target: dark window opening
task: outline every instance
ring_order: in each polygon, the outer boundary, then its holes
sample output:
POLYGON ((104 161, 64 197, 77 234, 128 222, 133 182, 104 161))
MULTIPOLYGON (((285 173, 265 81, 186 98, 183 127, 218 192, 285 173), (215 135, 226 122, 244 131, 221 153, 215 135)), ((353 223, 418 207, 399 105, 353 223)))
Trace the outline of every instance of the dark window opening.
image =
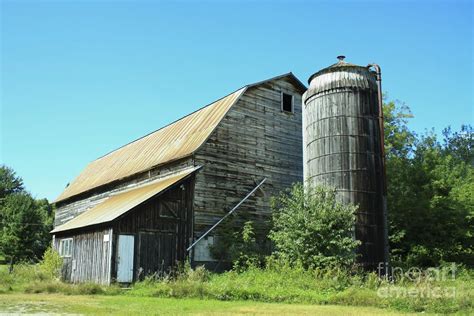
POLYGON ((292 113, 293 111, 293 96, 289 94, 283 93, 282 94, 282 109, 283 111, 292 113))

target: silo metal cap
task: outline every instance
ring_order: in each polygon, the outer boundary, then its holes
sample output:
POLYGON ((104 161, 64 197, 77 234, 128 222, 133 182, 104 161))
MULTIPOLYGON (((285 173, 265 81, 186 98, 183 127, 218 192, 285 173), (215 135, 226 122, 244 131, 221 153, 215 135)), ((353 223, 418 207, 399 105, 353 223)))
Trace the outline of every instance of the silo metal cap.
POLYGON ((303 97, 304 102, 314 95, 331 90, 343 89, 355 89, 360 90, 373 89, 373 90, 377 89, 375 75, 369 71, 367 67, 352 64, 344 61, 345 56, 341 55, 342 56, 337 56, 338 62, 315 73, 308 79, 309 86, 303 97))
POLYGON ((320 70, 309 77, 308 82, 308 84, 310 84, 313 78, 322 74, 335 71, 339 68, 347 67, 354 68, 367 68, 365 67, 346 62, 346 61, 343 60, 347 57, 343 55, 339 55, 338 57, 337 55, 338 62, 320 70))

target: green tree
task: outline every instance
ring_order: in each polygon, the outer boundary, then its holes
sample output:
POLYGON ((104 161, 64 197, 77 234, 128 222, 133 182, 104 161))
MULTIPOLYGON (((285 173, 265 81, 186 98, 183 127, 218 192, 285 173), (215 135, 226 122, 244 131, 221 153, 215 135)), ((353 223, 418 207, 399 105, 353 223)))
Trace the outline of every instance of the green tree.
POLYGON ((413 117, 412 113, 407 105, 403 103, 393 101, 383 104, 384 120, 385 150, 387 158, 392 159, 396 158, 401 159, 407 159, 412 152, 416 139, 416 135, 408 128, 408 120, 413 117))
MULTIPOLYGON (((1 208, 3 204, 5 199, 8 195, 24 191, 23 180, 17 176, 14 170, 4 165, 0 165, 0 208, 1 208)), ((1 230, 2 226, 2 213, 0 209, 0 230, 1 230)))
POLYGON ((291 189, 275 198, 273 205, 273 227, 269 236, 275 246, 275 255, 293 264, 300 263, 306 268, 315 267, 348 266, 354 263, 355 257, 355 250, 359 242, 354 239, 354 231, 356 206, 342 204, 336 200, 336 190, 321 186, 315 187, 308 186, 304 188, 302 184, 295 184, 291 189))
POLYGON ((0 167, 0 204, 4 198, 8 195, 24 191, 23 180, 17 176, 14 170, 2 164, 0 167))
POLYGON ((444 150, 445 154, 452 155, 454 158, 464 162, 472 166, 474 165, 474 131, 472 126, 468 125, 462 125, 459 132, 454 131, 449 127, 443 130, 444 142, 444 150))
MULTIPOLYGON (((23 182, 21 178, 17 176, 14 170, 4 165, 0 165, 0 232, 3 227, 3 207, 5 199, 8 195, 24 191, 23 182)), ((0 247, 0 254, 2 254, 2 251, 0 247)))
POLYGON ((29 260, 36 261, 40 259, 50 242, 50 237, 49 232, 52 228, 53 216, 53 211, 51 206, 46 199, 36 200, 28 193, 24 189, 22 179, 16 175, 12 169, 2 165, 0 168, 1 195, 0 212, 0 251, 10 263, 11 269, 14 263, 24 260, 29 260))
POLYGON ((392 257, 395 261, 424 266, 436 265, 443 261, 473 262, 472 238, 473 224, 473 199, 472 134, 472 128, 468 126, 462 127, 461 132, 452 132, 450 128, 444 131, 444 145, 439 143, 436 135, 432 132, 419 136, 409 130, 407 120, 412 117, 407 106, 390 102, 384 106, 387 160, 388 200, 390 242, 392 257))
MULTIPOLYGON (((421 136, 417 143, 412 162, 413 168, 416 172, 416 184, 418 188, 413 188, 422 198, 424 208, 417 211, 425 218, 419 218, 423 232, 413 233, 413 238, 422 246, 423 260, 415 260, 423 264, 435 265, 442 261, 454 261, 473 264, 473 238, 469 236, 474 228, 472 220, 473 207, 462 198, 473 193, 468 189, 473 187, 473 167, 457 156, 453 150, 443 146, 438 142, 435 133, 421 136)), ((417 259, 416 252, 412 251, 411 257, 417 259)), ((466 152, 464 147, 461 151, 466 152)))

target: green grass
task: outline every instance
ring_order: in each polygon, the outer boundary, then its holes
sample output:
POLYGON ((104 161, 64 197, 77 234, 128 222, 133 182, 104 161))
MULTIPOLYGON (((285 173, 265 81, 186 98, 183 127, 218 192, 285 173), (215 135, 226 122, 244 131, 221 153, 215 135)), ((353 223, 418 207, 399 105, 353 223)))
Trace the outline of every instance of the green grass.
POLYGON ((474 314, 474 283, 468 270, 459 274, 455 280, 450 279, 435 281, 423 279, 419 282, 405 282, 390 283, 382 281, 372 274, 352 276, 346 273, 338 271, 306 271, 298 269, 284 268, 280 269, 252 269, 242 272, 229 272, 221 274, 203 274, 200 278, 195 276, 198 271, 193 271, 191 275, 177 280, 156 282, 148 281, 136 284, 126 295, 142 297, 152 296, 156 297, 213 299, 229 301, 240 300, 247 300, 265 302, 275 302, 317 304, 322 305, 369 306, 407 312, 422 312, 443 313, 470 312, 474 314), (435 296, 441 291, 455 289, 455 294, 452 298, 448 295, 435 296), (382 297, 386 293, 390 294, 382 297))
POLYGON ((94 315, 178 315, 186 314, 201 315, 299 315, 403 315, 400 313, 392 312, 376 308, 366 307, 327 306, 294 304, 266 303, 247 301, 238 301, 226 302, 214 300, 184 299, 134 297, 121 295, 115 296, 67 296, 59 294, 15 294, 0 294, 0 313, 63 313, 94 315))
MULTIPOLYGON (((172 299, 168 302, 184 302, 176 304, 178 308, 189 306, 194 309, 192 302, 199 302, 203 305, 209 304, 224 308, 219 302, 227 303, 236 308, 259 306, 263 303, 272 303, 271 306, 289 306, 316 306, 336 305, 349 310, 359 310, 363 308, 387 309, 396 312, 409 312, 474 314, 474 291, 473 270, 459 269, 455 279, 435 280, 423 278, 417 282, 407 281, 399 281, 392 283, 379 279, 375 274, 352 274, 338 270, 313 270, 309 271, 298 268, 282 267, 270 267, 266 269, 250 268, 241 272, 231 271, 221 274, 213 274, 203 269, 190 270, 186 269, 174 279, 147 280, 134 284, 131 290, 124 290, 116 286, 101 286, 94 284, 68 284, 54 280, 37 266, 19 265, 11 275, 8 271, 0 271, 0 294, 5 294, 9 297, 23 297, 34 300, 35 294, 44 301, 49 297, 53 299, 52 305, 59 306, 61 301, 69 296, 81 296, 98 295, 91 299, 91 311, 97 307, 99 311, 113 308, 106 302, 133 302, 134 300, 146 302, 159 302, 165 299, 172 299), (455 289, 454 296, 436 296, 440 289, 455 289), (381 290, 392 291, 385 298, 379 295, 381 290)), ((301 307, 302 313, 306 307, 301 307)), ((10 304, 7 299, 6 305, 10 304)))

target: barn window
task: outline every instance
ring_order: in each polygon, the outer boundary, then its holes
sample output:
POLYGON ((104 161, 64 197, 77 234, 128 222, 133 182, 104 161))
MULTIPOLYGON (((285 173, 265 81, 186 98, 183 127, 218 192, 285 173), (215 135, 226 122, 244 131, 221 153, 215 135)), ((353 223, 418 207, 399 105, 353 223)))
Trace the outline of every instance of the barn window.
POLYGON ((282 102, 281 108, 282 106, 282 111, 286 112, 293 113, 293 96, 289 94, 283 93, 282 92, 281 104, 282 102))
POLYGON ((59 249, 59 255, 62 257, 71 257, 72 255, 72 243, 73 239, 71 238, 65 238, 67 239, 62 239, 60 240, 59 249))

